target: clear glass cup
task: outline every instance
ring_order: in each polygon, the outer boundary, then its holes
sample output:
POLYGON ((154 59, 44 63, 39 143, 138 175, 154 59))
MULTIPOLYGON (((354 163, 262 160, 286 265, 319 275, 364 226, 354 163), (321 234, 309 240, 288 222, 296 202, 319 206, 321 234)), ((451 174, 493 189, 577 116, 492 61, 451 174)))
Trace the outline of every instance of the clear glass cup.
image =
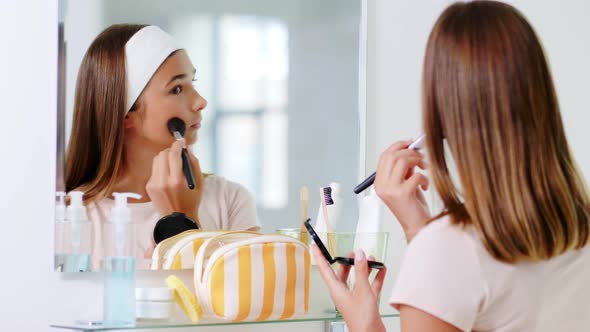
POLYGON ((341 232, 337 232, 333 233, 318 233, 318 235, 328 250, 332 257, 347 257, 348 254, 359 249, 363 250, 367 257, 373 256, 375 261, 383 262, 385 259, 389 233, 385 232, 367 233, 341 232))
MULTIPOLYGON (((386 258, 387 247, 389 235, 388 232, 365 233, 343 232, 337 232, 333 233, 317 233, 332 257, 347 257, 350 252, 354 253, 357 249, 361 249, 365 253, 366 257, 373 256, 372 260, 384 263, 386 258)), ((348 276, 347 283, 350 289, 354 284, 354 279, 355 275, 352 271, 348 276)), ((377 270, 373 269, 368 277, 372 280, 376 274, 377 270)), ((331 265, 334 270, 338 269, 339 263, 335 263, 331 265)), ((334 306, 334 312, 338 314, 338 309, 334 306)))
POLYGON ((299 240, 301 239, 301 229, 299 228, 280 228, 276 230, 276 233, 279 234, 292 237, 299 240))

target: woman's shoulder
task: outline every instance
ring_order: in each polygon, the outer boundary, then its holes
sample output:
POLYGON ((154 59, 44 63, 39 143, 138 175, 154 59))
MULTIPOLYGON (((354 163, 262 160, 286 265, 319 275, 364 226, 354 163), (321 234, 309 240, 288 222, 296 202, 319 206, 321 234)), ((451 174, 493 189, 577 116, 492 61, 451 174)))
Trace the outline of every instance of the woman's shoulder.
POLYGON ((257 217, 256 209, 256 205, 253 197, 245 186, 227 179, 221 176, 215 175, 207 175, 205 178, 203 194, 203 201, 205 204, 200 205, 205 209, 211 209, 211 206, 220 206, 224 209, 228 219, 227 224, 223 229, 240 230, 256 229, 260 227, 257 217))
POLYGON ((390 303, 399 309, 399 305, 409 305, 431 314, 464 330, 471 330, 477 317, 477 310, 486 299, 486 284, 470 232, 469 226, 465 227, 453 224, 449 217, 445 216, 431 222, 418 232, 411 241, 408 246, 391 295, 390 303))
POLYGON ((473 226, 469 225, 460 225, 454 224, 449 216, 446 215, 432 221, 422 228, 415 236, 410 243, 411 246, 414 243, 420 243, 424 242, 429 243, 434 243, 451 241, 463 244, 470 244, 476 237, 473 226))
POLYGON ((239 194, 248 193, 248 190, 242 184, 229 180, 225 177, 213 174, 206 174, 204 181, 204 190, 226 194, 234 195, 239 194))
POLYGON ((431 222, 417 233, 408 245, 407 251, 407 255, 415 257, 416 260, 431 261, 440 261, 452 262, 471 265, 474 268, 479 268, 480 262, 480 246, 477 234, 472 225, 458 225, 453 223, 449 216, 444 216, 431 222))

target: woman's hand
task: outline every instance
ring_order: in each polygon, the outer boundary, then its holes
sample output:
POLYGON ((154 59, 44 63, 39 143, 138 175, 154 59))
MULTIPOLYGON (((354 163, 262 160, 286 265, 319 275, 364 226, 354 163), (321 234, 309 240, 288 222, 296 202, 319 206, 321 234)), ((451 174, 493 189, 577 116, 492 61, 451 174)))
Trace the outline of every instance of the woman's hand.
POLYGON ((413 149, 407 149, 412 141, 400 141, 392 145, 386 150, 381 155, 376 173, 376 178, 374 183, 375 191, 396 217, 400 223, 406 235, 408 243, 420 229, 425 226, 427 221, 430 217, 425 199, 420 189, 427 190, 429 183, 428 179, 422 174, 413 171, 416 166, 422 169, 426 169, 426 164, 421 153, 413 149))
POLYGON ((316 245, 312 243, 312 251, 319 270, 322 277, 329 288, 331 297, 351 332, 362 332, 369 331, 373 332, 386 331, 379 313, 379 297, 383 284, 386 271, 385 267, 378 272, 371 284, 368 279, 370 272, 365 254, 361 251, 357 252, 354 256, 350 253, 348 257, 354 257, 355 263, 355 284, 350 291, 346 283, 351 267, 346 265, 340 265, 338 269, 338 274, 335 273, 316 245))
POLYGON ((146 186, 146 190, 149 196, 162 216, 168 215, 174 212, 182 212, 198 223, 198 210, 201 200, 204 180, 198 160, 192 153, 188 153, 192 168, 195 180, 195 186, 194 190, 189 189, 182 168, 182 158, 181 156, 184 140, 179 141, 175 141, 171 147, 162 151, 154 158, 152 166, 152 174, 146 186))

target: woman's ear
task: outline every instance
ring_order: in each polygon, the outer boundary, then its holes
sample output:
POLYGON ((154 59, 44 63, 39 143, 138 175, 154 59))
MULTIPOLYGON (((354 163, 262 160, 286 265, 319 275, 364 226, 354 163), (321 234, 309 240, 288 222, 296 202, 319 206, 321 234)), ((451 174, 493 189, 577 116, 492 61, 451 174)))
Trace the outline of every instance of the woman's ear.
POLYGON ((124 128, 127 129, 133 128, 137 126, 136 125, 137 112, 130 111, 125 115, 124 122, 124 128))
POLYGON ((139 110, 141 105, 139 101, 139 99, 131 108, 127 114, 125 115, 124 122, 124 128, 127 129, 134 128, 139 126, 140 117, 139 114, 139 110))

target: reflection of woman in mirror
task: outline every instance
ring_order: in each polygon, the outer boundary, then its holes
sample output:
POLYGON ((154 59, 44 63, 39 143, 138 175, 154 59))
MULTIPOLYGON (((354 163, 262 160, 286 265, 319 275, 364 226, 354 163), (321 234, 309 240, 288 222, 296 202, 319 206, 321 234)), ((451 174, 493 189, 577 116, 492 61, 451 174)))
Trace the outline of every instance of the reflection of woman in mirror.
MULTIPOLYGON (((426 47, 423 70, 423 119, 428 165, 420 153, 408 148, 409 140, 395 143, 381 155, 374 185, 376 191, 399 221, 409 243, 401 267, 396 267, 396 281, 389 303, 400 311, 401 331, 511 331, 590 331, 590 283, 590 201, 583 176, 578 170, 568 144, 550 71, 541 45, 534 31, 522 14, 509 5, 489 0, 453 4, 442 13, 431 32, 426 47), (431 218, 420 191, 429 185, 428 179, 413 167, 428 168, 434 185, 444 205, 443 212, 431 218), (451 176, 451 164, 456 165, 457 178, 451 176)), ((355 284, 353 290, 348 289, 345 281, 350 269, 334 272, 316 248, 314 252, 320 272, 329 286, 333 300, 352 331, 386 331, 378 312, 379 297, 385 274, 381 269, 371 285, 367 279, 369 271, 364 253, 358 252, 355 258, 355 284)))
POLYGON ((259 230, 254 201, 244 187, 218 176, 202 174, 197 158, 189 153, 196 184, 195 190, 189 190, 182 171, 181 149, 184 142, 174 140, 167 128, 167 121, 176 116, 186 122, 185 145, 196 144, 202 117, 201 113, 208 103, 193 87, 196 71, 184 49, 176 47, 171 37, 157 27, 125 24, 112 26, 103 31, 91 44, 82 61, 77 79, 72 130, 66 157, 66 191, 79 190, 84 192, 88 215, 94 226, 93 261, 94 268, 99 266, 102 253, 100 232, 102 223, 108 221, 113 204, 112 192, 135 192, 143 197, 139 200, 130 200, 131 221, 137 224, 137 259, 150 258, 155 245, 152 234, 154 226, 159 219, 173 212, 181 212, 196 222, 201 230, 259 230))

